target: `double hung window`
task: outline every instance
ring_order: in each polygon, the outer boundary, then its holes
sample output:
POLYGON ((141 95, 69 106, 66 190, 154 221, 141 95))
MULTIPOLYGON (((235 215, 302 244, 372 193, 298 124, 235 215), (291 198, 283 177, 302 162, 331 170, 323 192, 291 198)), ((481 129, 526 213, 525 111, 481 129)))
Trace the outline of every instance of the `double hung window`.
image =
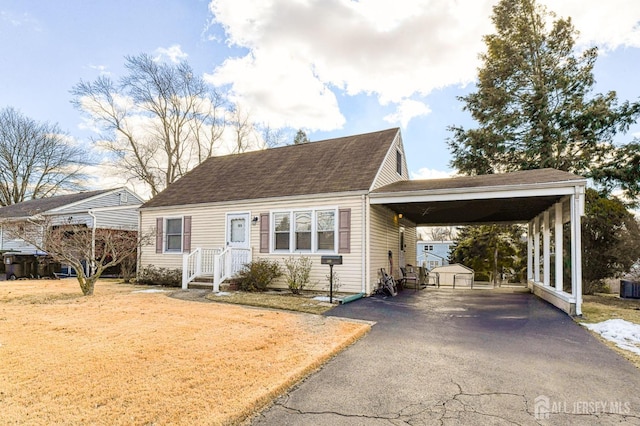
POLYGON ((165 251, 170 252, 182 252, 183 230, 182 218, 167 218, 165 224, 166 228, 165 237, 165 251))
POLYGON ((335 209, 311 209, 307 210, 281 211, 272 213, 273 232, 272 237, 272 245, 273 251, 282 252, 336 252, 336 217, 337 213, 335 209))

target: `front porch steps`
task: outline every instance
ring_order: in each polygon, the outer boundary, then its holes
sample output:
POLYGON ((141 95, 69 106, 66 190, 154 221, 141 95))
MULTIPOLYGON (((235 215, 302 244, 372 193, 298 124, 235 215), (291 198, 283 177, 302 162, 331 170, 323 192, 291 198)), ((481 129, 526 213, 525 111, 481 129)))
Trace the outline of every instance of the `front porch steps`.
MULTIPOLYGON (((196 278, 188 284, 188 289, 198 289, 213 290, 213 276, 209 275, 210 276, 200 276, 196 278)), ((233 283, 231 279, 228 279, 220 283, 220 291, 228 291, 233 289, 233 283)))

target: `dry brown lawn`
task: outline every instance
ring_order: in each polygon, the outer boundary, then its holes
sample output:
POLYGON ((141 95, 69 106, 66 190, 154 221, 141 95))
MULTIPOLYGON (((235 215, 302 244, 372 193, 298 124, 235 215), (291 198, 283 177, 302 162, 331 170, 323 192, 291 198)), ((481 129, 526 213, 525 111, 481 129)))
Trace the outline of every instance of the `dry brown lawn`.
POLYGON ((170 298, 166 293, 136 292, 147 288, 102 281, 97 284, 94 297, 83 297, 75 280, 51 280, 0 282, 0 415, 2 424, 124 424, 131 425, 176 424, 233 424, 241 421, 367 332, 370 325, 327 317, 214 303, 201 303, 170 298))

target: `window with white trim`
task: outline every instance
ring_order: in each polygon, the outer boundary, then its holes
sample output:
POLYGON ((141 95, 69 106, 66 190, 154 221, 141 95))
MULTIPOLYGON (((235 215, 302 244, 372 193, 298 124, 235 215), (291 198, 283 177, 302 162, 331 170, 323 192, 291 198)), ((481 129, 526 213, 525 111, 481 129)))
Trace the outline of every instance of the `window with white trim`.
POLYGON ((272 252, 336 252, 337 220, 337 209, 311 209, 309 210, 299 210, 276 212, 272 213, 272 230, 271 242, 272 252))
POLYGON ((312 211, 304 211, 300 212, 294 212, 294 219, 295 237, 294 246, 294 251, 311 251, 312 245, 312 224, 311 220, 312 216, 312 211))
POLYGON ((273 217, 274 224, 273 228, 275 232, 274 239, 274 246, 273 246, 275 250, 284 250, 289 251, 290 245, 290 212, 284 213, 275 213, 273 217))
POLYGON ((165 252, 182 252, 183 230, 183 222, 182 218, 167 218, 165 221, 165 252))
POLYGON ((325 210, 323 211, 318 211, 316 215, 317 247, 318 251, 324 250, 331 251, 335 251, 335 223, 336 223, 334 210, 325 210))

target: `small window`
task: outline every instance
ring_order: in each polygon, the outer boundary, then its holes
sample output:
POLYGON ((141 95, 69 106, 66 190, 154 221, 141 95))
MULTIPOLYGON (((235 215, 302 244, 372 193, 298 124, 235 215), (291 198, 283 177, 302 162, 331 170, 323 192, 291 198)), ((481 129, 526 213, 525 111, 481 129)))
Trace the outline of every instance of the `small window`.
POLYGON ((182 218, 176 218, 172 219, 167 219, 166 222, 165 245, 165 251, 178 252, 182 252, 182 218))
POLYGON ((397 156, 396 157, 397 163, 396 165, 397 169, 397 173, 400 175, 402 175, 402 155, 400 151, 396 151, 397 156))
POLYGON ((332 210, 328 211, 317 211, 317 246, 318 250, 328 250, 333 251, 335 244, 335 211, 332 210))
POLYGON ((290 242, 290 213, 274 213, 275 243, 275 250, 289 250, 290 242))
POLYGON ((312 211, 307 211, 303 212, 295 212, 295 245, 294 250, 298 251, 303 250, 307 251, 311 250, 311 237, 312 233, 311 224, 312 224, 311 219, 312 211))

